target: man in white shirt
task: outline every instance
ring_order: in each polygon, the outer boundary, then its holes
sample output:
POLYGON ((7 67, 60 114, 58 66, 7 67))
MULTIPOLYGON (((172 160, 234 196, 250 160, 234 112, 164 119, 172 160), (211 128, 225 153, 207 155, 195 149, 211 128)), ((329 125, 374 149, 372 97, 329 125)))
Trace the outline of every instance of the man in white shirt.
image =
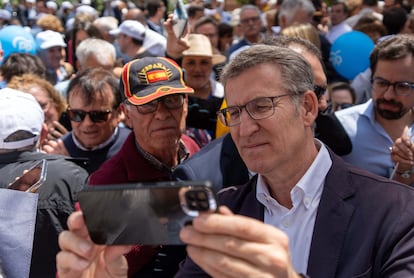
POLYGON ((333 3, 330 9, 330 12, 329 17, 331 22, 331 26, 330 26, 326 35, 326 37, 329 41, 331 44, 340 36, 345 33, 352 31, 352 28, 344 21, 348 18, 349 14, 349 10, 345 2, 341 2, 339 1, 333 3))

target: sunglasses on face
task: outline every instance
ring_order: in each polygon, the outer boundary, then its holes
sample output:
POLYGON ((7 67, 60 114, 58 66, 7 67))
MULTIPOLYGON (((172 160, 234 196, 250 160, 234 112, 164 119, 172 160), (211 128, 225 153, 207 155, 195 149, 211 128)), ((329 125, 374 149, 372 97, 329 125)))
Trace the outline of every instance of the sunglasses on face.
POLYGON ((102 111, 83 111, 85 110, 67 108, 67 113, 71 121, 77 122, 81 122, 85 119, 86 115, 89 115, 90 120, 95 123, 98 123, 107 121, 109 117, 109 115, 112 111, 113 110, 109 109, 102 111))

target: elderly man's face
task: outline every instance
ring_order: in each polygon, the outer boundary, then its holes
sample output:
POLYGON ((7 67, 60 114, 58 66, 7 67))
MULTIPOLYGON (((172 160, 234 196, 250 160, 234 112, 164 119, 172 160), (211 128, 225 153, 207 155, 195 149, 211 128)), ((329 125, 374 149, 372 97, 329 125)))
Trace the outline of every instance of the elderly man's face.
POLYGON ((63 47, 59 46, 55 46, 41 51, 40 53, 40 57, 45 64, 46 68, 55 70, 59 68, 65 56, 65 53, 63 47))
POLYGON ((260 16, 261 15, 256 12, 258 11, 251 9, 250 9, 243 11, 240 15, 240 25, 243 33, 245 37, 257 36, 260 32, 262 27, 262 22, 260 16))
POLYGON ((124 110, 128 123, 132 128, 136 139, 139 145, 146 151, 168 165, 171 162, 166 160, 170 159, 172 155, 176 157, 179 144, 178 144, 185 127, 185 122, 187 114, 187 97, 185 97, 183 106, 177 109, 168 110, 162 102, 159 103, 156 111, 152 113, 144 114, 140 113, 134 105, 124 105, 124 110))
POLYGON ((69 94, 69 106, 72 111, 81 110, 86 112, 95 111, 105 111, 109 110, 112 112, 108 114, 107 120, 102 122, 93 122, 90 115, 86 115, 84 119, 80 122, 71 121, 72 130, 76 137, 85 148, 93 148, 107 141, 112 135, 120 120, 119 110, 113 109, 114 101, 114 96, 111 89, 108 85, 103 91, 102 95, 98 93, 95 96, 93 100, 90 104, 86 104, 84 99, 78 88, 75 87, 69 94))
MULTIPOLYGON (((298 167, 292 164, 303 159, 301 151, 304 148, 303 143, 305 138, 309 136, 306 130, 309 130, 316 115, 308 113, 305 108, 301 106, 298 110, 290 96, 285 96, 274 100, 274 114, 267 118, 259 120, 252 119, 244 108, 240 116, 241 124, 230 127, 231 135, 236 145, 241 156, 249 169, 263 175, 267 175, 277 169, 286 169, 286 167, 298 167)), ((278 67, 270 64, 262 64, 244 71, 239 75, 228 80, 225 88, 228 107, 235 106, 242 106, 251 101, 260 97, 272 97, 284 95, 290 93, 283 89, 281 73, 278 67)))

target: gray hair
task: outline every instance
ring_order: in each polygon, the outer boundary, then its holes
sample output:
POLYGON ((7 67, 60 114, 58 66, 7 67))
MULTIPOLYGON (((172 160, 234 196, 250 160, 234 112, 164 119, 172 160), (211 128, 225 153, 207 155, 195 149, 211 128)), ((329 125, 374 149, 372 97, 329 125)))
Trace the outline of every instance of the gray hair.
MULTIPOLYGON (((298 97, 308 90, 313 90, 313 74, 311 66, 301 55, 290 49, 271 45, 254 45, 246 50, 242 51, 227 64, 223 70, 221 77, 221 82, 225 88, 229 79, 236 77, 240 75, 247 70, 262 64, 272 64, 280 70, 282 79, 280 82, 281 87, 293 95, 298 97)), ((269 72, 270 76, 273 73, 269 72)))
POLYGON ((240 13, 240 15, 245 12, 244 11, 248 10, 252 10, 256 11, 259 16, 261 15, 261 12, 259 8, 255 5, 250 4, 246 4, 241 7, 239 15, 240 13))
POLYGON ((106 16, 104 17, 100 17, 94 20, 93 24, 99 29, 102 31, 107 32, 111 31, 112 30, 117 29, 118 25, 118 20, 114 17, 110 16, 106 16))
POLYGON ((280 6, 278 18, 279 18, 279 21, 283 15, 286 19, 288 23, 287 25, 291 25, 295 22, 292 22, 294 15, 299 11, 305 11, 311 18, 315 12, 315 8, 313 4, 310 0, 284 0, 281 6, 280 6))
POLYGON ((86 62, 89 56, 95 57, 98 62, 104 67, 113 67, 116 59, 116 54, 115 47, 110 43, 104 40, 95 38, 88 38, 80 43, 76 50, 76 56, 79 62, 82 69, 86 69, 86 62))

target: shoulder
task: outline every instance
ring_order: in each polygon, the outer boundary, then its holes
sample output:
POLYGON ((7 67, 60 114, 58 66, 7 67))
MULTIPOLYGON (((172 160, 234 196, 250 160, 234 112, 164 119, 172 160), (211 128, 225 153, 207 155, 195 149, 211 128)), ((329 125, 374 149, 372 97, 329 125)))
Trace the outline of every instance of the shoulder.
MULTIPOLYGON (((114 149, 115 152, 117 152, 121 149, 128 137, 131 132, 130 128, 120 127, 118 129, 118 133, 116 136, 116 138, 112 144, 111 143, 111 148, 114 149)), ((112 156, 114 154, 113 152, 112 156)))
POLYGON ((130 129, 126 127, 119 127, 119 137, 124 138, 126 139, 131 132, 131 129, 130 129))
MULTIPOLYGON (((109 184, 117 181, 124 180, 126 181, 125 167, 123 166, 127 163, 125 162, 126 154, 130 152, 126 151, 123 151, 124 149, 123 147, 119 152, 112 157, 105 161, 96 171, 92 172, 89 178, 88 184, 92 185, 109 184)), ((132 152, 131 155, 135 155, 132 152)))
POLYGON ((191 156, 197 153, 200 149, 200 148, 196 142, 191 138, 188 136, 184 134, 183 134, 181 138, 182 141, 190 155, 191 156))
POLYGON ((219 191, 217 196, 220 205, 224 205, 229 207, 233 212, 242 214, 243 207, 251 207, 251 209, 254 204, 258 203, 256 199, 256 189, 257 175, 252 178, 244 185, 227 187, 219 191))
POLYGON ((240 48, 244 46, 249 45, 248 41, 245 39, 240 40, 238 43, 237 43, 233 45, 230 46, 229 50, 229 54, 230 54, 240 48))
POLYGON ((219 163, 222 146, 223 138, 217 138, 202 148, 196 153, 188 159, 182 163, 178 165, 174 171, 174 176, 179 179, 183 180, 210 179, 219 175, 221 175, 219 163), (214 161, 214 163, 210 162, 214 161))
POLYGON ((362 116, 364 116, 368 118, 373 116, 373 105, 372 100, 370 100, 365 103, 353 106, 349 108, 345 109, 335 112, 335 115, 337 118, 344 126, 346 129, 346 126, 352 123, 356 124, 356 121, 362 116))
POLYGON ((372 206, 378 205, 383 208, 387 202, 391 207, 409 200, 414 208, 414 202, 410 201, 414 198, 414 189, 403 184, 380 176, 359 168, 347 163, 333 153, 331 153, 333 164, 326 178, 325 186, 328 190, 332 190, 336 192, 335 194, 344 198, 345 199, 348 197, 353 196, 360 202, 372 206), (375 202, 371 202, 370 200, 375 200, 375 202))

